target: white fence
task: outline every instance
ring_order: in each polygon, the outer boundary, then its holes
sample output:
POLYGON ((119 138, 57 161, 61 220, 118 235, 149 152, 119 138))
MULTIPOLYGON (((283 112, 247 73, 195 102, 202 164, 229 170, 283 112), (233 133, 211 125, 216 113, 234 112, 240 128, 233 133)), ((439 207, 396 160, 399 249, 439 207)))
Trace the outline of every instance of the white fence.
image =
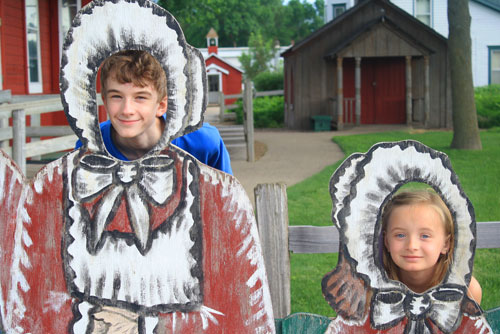
MULTIPOLYGON (((40 99, 32 99, 26 102, 6 103, 0 105, 0 146, 6 153, 10 155, 24 173, 26 173, 26 159, 50 153, 62 151, 74 148, 77 137, 69 126, 40 126, 40 115, 63 110, 61 99, 59 95, 51 96, 40 96, 40 99), (26 127, 26 116, 31 116, 31 126, 26 127), (56 137, 51 139, 41 140, 37 140, 41 137, 56 137), (32 139, 30 143, 26 143, 27 136, 32 139), (12 128, 9 124, 9 119, 12 119, 12 128), (12 146, 8 143, 12 140, 12 146)), ((98 106, 103 104, 99 93, 97 97, 98 106)))

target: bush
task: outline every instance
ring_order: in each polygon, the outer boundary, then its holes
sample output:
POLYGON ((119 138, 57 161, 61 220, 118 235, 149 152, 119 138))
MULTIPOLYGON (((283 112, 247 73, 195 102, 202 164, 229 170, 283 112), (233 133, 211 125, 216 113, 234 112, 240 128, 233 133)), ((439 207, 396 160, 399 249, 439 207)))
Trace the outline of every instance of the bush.
MULTIPOLYGON (((283 127, 284 121, 284 96, 266 96, 253 99, 254 123, 254 128, 276 128, 283 127)), ((237 104, 240 106, 235 110, 236 114, 236 120, 238 124, 243 124, 243 112, 242 101, 238 99, 237 104)))
POLYGON ((270 72, 266 71, 259 74, 253 80, 255 87, 256 91, 261 91, 282 90, 283 86, 284 78, 282 70, 277 72, 270 72))
POLYGON ((497 126, 500 126, 500 85, 490 85, 475 88, 475 99, 478 118, 478 124, 480 128, 489 128, 497 126))

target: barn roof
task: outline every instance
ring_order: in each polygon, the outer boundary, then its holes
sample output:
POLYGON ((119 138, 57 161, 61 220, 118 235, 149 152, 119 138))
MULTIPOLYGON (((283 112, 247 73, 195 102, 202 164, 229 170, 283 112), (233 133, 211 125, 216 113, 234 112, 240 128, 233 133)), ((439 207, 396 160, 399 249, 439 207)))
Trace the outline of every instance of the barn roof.
POLYGON ((221 57, 214 53, 212 53, 205 59, 205 63, 211 58, 213 57, 219 60, 223 63, 229 67, 230 67, 242 73, 244 72, 243 70, 233 65, 221 57))
MULTIPOLYGON (((424 31, 431 34, 445 42, 446 38, 427 25, 423 23, 402 9, 387 0, 369 0, 367 1, 363 1, 352 7, 335 19, 327 23, 298 43, 294 45, 281 54, 282 57, 286 57, 298 50, 306 46, 325 33, 335 29, 335 26, 346 20, 351 20, 364 6, 368 6, 372 3, 377 3, 382 9, 380 19, 384 19, 387 21, 391 21, 385 14, 384 7, 392 10, 402 16, 409 21, 419 26, 420 31, 424 31)), ((364 29, 368 28, 369 23, 368 22, 364 29)), ((495 0, 483 0, 486 1, 497 1, 495 0)), ((365 30, 360 30, 360 34, 365 30)), ((394 22, 392 25, 397 26, 394 22)), ((370 22, 373 24, 378 22, 370 22)))
MULTIPOLYGON (((328 52, 325 56, 325 58, 334 58, 339 55, 344 56, 356 56, 356 45, 361 43, 367 37, 373 34, 376 34, 377 30, 383 30, 390 31, 394 37, 402 40, 406 55, 412 55, 416 56, 421 55, 426 55, 434 53, 434 50, 430 49, 408 34, 399 28, 398 25, 388 18, 383 16, 365 24, 354 34, 349 36, 342 42, 336 45, 336 47, 328 52)), ((358 56, 376 56, 376 54, 371 55, 367 54, 365 49, 363 53, 358 56)), ((378 51, 376 50, 371 50, 375 53, 378 51)), ((395 55, 393 56, 399 56, 399 54, 395 55)))
POLYGON ((496 11, 500 12, 500 0, 471 0, 477 3, 479 3, 496 11))

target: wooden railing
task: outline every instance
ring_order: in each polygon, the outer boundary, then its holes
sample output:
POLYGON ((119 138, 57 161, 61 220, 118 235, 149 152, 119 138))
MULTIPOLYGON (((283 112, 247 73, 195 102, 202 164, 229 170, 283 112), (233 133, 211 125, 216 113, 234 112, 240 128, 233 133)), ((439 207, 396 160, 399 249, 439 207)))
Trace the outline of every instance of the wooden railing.
MULTIPOLYGON (((77 137, 69 126, 40 126, 40 115, 63 110, 61 99, 59 95, 51 96, 40 96, 40 99, 14 103, 5 103, 0 106, 0 146, 6 153, 10 155, 24 173, 26 172, 26 159, 50 153, 58 152, 74 148, 77 137), (31 116, 31 127, 26 127, 26 116, 31 116), (43 140, 37 140, 37 138, 46 136, 55 138, 43 140), (26 137, 30 137, 33 139, 30 143, 26 143, 26 137), (12 119, 12 127, 9 126, 9 119, 12 119), (12 138, 12 146, 8 145, 12 138)), ((99 106, 103 104, 99 93, 97 100, 99 106)))
POLYGON ((356 123, 355 107, 356 103, 355 98, 344 98, 343 111, 343 120, 344 124, 351 124, 355 125, 356 123))
MULTIPOLYGON (((224 93, 220 92, 219 102, 220 108, 220 112, 219 117, 221 122, 229 120, 234 120, 235 115, 231 113, 226 113, 226 110, 230 110, 238 108, 237 104, 226 105, 225 102, 226 99, 242 99, 244 95, 244 92, 239 94, 224 95, 224 93)), ((284 94, 284 90, 271 90, 273 91, 252 92, 253 98, 257 97, 268 96, 280 96, 284 94)))
POLYGON ((237 108, 238 104, 225 105, 225 99, 243 99, 244 119, 244 130, 247 149, 247 161, 251 162, 255 162, 254 138, 253 115, 253 98, 258 97, 283 95, 284 90, 278 90, 259 92, 253 91, 251 82, 249 80, 245 80, 243 93, 228 95, 224 95, 221 91, 219 100, 220 108, 219 118, 221 122, 234 119, 235 115, 231 113, 226 113, 225 111, 237 108))
MULTIPOLYGON (((283 183, 276 184, 258 184, 254 191, 257 221, 268 278, 275 318, 284 318, 290 314, 290 269, 289 252, 298 253, 334 253, 339 251, 339 235, 337 229, 333 226, 289 226, 286 187, 283 183)), ((500 248, 500 222, 477 222, 476 248, 500 248)))

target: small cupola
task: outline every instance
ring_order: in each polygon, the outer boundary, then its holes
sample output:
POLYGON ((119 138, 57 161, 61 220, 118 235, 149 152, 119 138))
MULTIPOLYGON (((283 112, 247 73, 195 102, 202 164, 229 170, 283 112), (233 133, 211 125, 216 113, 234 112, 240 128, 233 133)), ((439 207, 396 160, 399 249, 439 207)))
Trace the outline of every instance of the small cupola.
POLYGON ((206 36, 207 40, 207 44, 208 52, 210 54, 214 53, 215 54, 219 53, 218 52, 218 36, 214 28, 211 28, 206 36))

